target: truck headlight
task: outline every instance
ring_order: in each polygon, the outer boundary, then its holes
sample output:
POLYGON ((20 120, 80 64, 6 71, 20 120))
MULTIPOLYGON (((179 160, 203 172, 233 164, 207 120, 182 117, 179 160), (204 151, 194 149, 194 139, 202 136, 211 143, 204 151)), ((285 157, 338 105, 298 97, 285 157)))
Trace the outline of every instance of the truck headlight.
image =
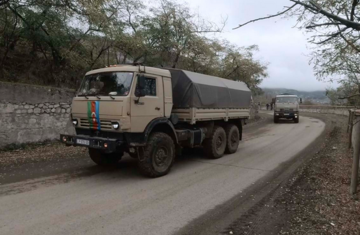
POLYGON ((74 126, 77 126, 78 124, 78 120, 77 119, 73 119, 72 122, 74 126))
POLYGON ((112 126, 115 130, 119 129, 120 125, 118 122, 112 122, 112 126))

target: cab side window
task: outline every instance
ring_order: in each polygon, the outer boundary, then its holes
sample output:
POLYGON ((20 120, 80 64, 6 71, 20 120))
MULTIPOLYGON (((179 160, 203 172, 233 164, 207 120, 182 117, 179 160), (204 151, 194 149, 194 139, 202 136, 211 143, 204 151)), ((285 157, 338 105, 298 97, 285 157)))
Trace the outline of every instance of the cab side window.
POLYGON ((156 79, 154 78, 145 77, 145 96, 156 96, 156 79))

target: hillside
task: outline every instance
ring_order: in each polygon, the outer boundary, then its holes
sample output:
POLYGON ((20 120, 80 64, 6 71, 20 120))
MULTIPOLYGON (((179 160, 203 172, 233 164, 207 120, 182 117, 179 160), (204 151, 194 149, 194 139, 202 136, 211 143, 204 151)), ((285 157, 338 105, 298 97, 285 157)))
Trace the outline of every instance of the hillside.
POLYGON ((266 101, 264 99, 268 100, 277 95, 285 93, 288 93, 296 95, 303 99, 304 102, 307 101, 314 103, 324 104, 329 103, 329 100, 327 96, 325 91, 300 91, 292 89, 280 88, 263 88, 262 90, 264 91, 264 95, 261 96, 261 101, 262 99, 265 103, 266 101))

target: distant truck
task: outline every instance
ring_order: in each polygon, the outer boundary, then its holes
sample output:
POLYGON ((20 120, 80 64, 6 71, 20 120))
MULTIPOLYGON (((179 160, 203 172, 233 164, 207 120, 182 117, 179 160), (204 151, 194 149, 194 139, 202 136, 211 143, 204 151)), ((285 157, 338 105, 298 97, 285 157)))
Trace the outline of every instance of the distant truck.
POLYGON ((301 99, 299 100, 298 96, 294 95, 289 95, 285 94, 287 95, 277 95, 275 99, 273 99, 274 104, 275 102, 274 113, 274 123, 278 123, 280 119, 290 119, 294 120, 295 123, 299 123, 300 116, 299 111, 299 103, 301 103, 301 99))
POLYGON ((181 153, 182 148, 191 148, 202 146, 207 156, 214 159, 222 157, 226 153, 235 153, 242 138, 242 128, 250 114, 251 93, 248 87, 243 83, 183 70, 155 68, 151 67, 127 65, 121 65, 90 71, 86 75, 77 94, 72 103, 72 122, 76 131, 76 135, 60 135, 61 141, 67 145, 88 147, 90 158, 98 165, 114 164, 118 162, 125 152, 137 160, 141 172, 150 177, 157 177, 167 174, 173 165, 176 153, 181 153))

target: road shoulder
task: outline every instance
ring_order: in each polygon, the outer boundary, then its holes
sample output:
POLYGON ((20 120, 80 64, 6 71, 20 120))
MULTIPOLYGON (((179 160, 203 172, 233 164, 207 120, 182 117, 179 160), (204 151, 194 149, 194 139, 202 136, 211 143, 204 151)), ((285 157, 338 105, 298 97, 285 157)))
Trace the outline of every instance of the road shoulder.
MULTIPOLYGON (((240 194, 223 204, 218 206, 204 215, 195 220, 182 229, 178 231, 178 234, 231 234, 271 234, 285 234, 292 233, 294 227, 288 226, 298 219, 297 213, 292 213, 298 205, 290 195, 294 192, 294 188, 290 188, 301 176, 306 168, 311 167, 315 159, 330 148, 333 144, 333 134, 343 126, 345 120, 335 116, 329 116, 325 117, 314 114, 310 114, 306 116, 323 120, 326 124, 325 130, 309 147, 305 149, 294 158, 278 167, 278 168, 240 194)), ((304 192, 298 192, 303 194, 305 202, 308 198, 304 192)), ((303 231, 297 234, 307 234, 303 231)))

